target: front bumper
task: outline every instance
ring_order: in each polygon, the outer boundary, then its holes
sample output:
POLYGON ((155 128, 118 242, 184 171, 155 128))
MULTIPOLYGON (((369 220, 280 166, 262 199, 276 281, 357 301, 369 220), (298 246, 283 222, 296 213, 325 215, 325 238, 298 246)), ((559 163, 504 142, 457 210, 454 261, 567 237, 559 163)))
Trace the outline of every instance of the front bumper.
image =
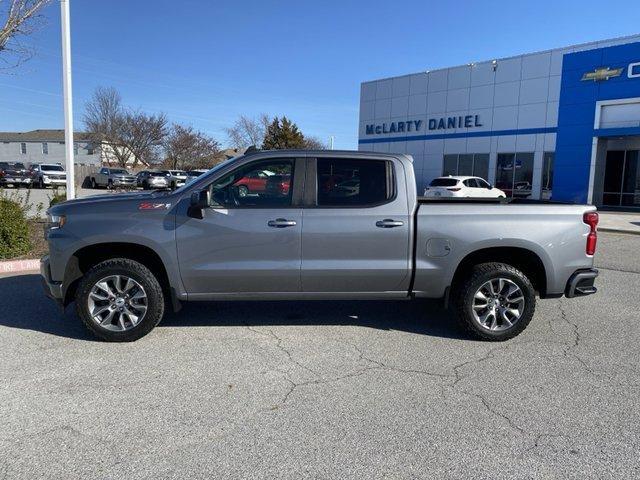
POLYGON ((569 279, 565 291, 565 297, 570 298, 588 295, 596 293, 597 289, 594 285, 596 279, 598 275, 598 269, 585 269, 576 271, 569 279))
POLYGON ((18 177, 13 177, 7 176, 5 177, 0 178, 0 184, 15 185, 28 185, 32 182, 30 178, 18 177))
POLYGON ((42 283, 46 296, 52 299, 61 306, 63 305, 63 287, 62 282, 54 282, 51 278, 49 256, 47 255, 40 259, 40 270, 42 283))
POLYGON ((43 183, 47 185, 66 185, 66 177, 65 179, 61 179, 57 178, 58 179, 47 178, 43 178, 43 183))

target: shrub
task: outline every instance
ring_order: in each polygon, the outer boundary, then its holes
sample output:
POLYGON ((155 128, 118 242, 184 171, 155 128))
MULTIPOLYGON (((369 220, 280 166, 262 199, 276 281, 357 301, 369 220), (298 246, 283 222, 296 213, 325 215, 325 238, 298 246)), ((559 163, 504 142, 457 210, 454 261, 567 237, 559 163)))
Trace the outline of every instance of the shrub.
POLYGON ((49 205, 50 207, 56 204, 66 201, 66 190, 57 188, 55 188, 53 192, 53 196, 48 198, 50 199, 49 205))
POLYGON ((50 207, 56 204, 66 201, 66 194, 59 194, 55 193, 53 197, 50 197, 50 201, 49 205, 50 207))
POLYGON ((0 259, 5 259, 12 258, 23 255, 29 252, 32 247, 29 232, 29 228, 24 210, 20 204, 6 198, 0 197, 0 259))

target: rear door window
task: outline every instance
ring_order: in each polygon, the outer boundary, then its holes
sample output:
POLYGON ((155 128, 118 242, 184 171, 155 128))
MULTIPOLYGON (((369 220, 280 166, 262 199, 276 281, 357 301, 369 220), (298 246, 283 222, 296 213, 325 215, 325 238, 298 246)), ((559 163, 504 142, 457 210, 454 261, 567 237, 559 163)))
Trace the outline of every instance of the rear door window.
POLYGON ((435 178, 430 184, 430 186, 435 187, 452 187, 457 185, 458 181, 457 179, 447 178, 435 178))
POLYGON ((385 203, 393 198, 394 192, 393 168, 391 162, 383 160, 324 158, 318 158, 317 163, 317 207, 347 207, 370 206, 385 203))

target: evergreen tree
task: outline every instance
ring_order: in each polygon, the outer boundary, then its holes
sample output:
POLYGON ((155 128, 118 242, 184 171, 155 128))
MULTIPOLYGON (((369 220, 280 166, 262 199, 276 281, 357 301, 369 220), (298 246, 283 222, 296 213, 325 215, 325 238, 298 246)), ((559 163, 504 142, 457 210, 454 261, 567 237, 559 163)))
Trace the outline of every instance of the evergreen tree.
POLYGON ((277 117, 268 125, 262 147, 262 149, 268 150, 283 149, 302 149, 306 146, 304 135, 300 131, 297 125, 284 116, 281 120, 277 117))

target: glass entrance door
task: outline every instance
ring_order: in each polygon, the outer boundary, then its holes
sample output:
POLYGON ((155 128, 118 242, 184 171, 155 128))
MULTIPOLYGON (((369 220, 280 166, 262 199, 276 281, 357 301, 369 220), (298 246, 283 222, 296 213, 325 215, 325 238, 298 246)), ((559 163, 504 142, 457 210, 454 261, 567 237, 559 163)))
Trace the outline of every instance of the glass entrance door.
POLYGON ((638 150, 613 150, 607 152, 604 181, 603 198, 603 205, 612 206, 623 206, 640 207, 640 156, 638 150))

